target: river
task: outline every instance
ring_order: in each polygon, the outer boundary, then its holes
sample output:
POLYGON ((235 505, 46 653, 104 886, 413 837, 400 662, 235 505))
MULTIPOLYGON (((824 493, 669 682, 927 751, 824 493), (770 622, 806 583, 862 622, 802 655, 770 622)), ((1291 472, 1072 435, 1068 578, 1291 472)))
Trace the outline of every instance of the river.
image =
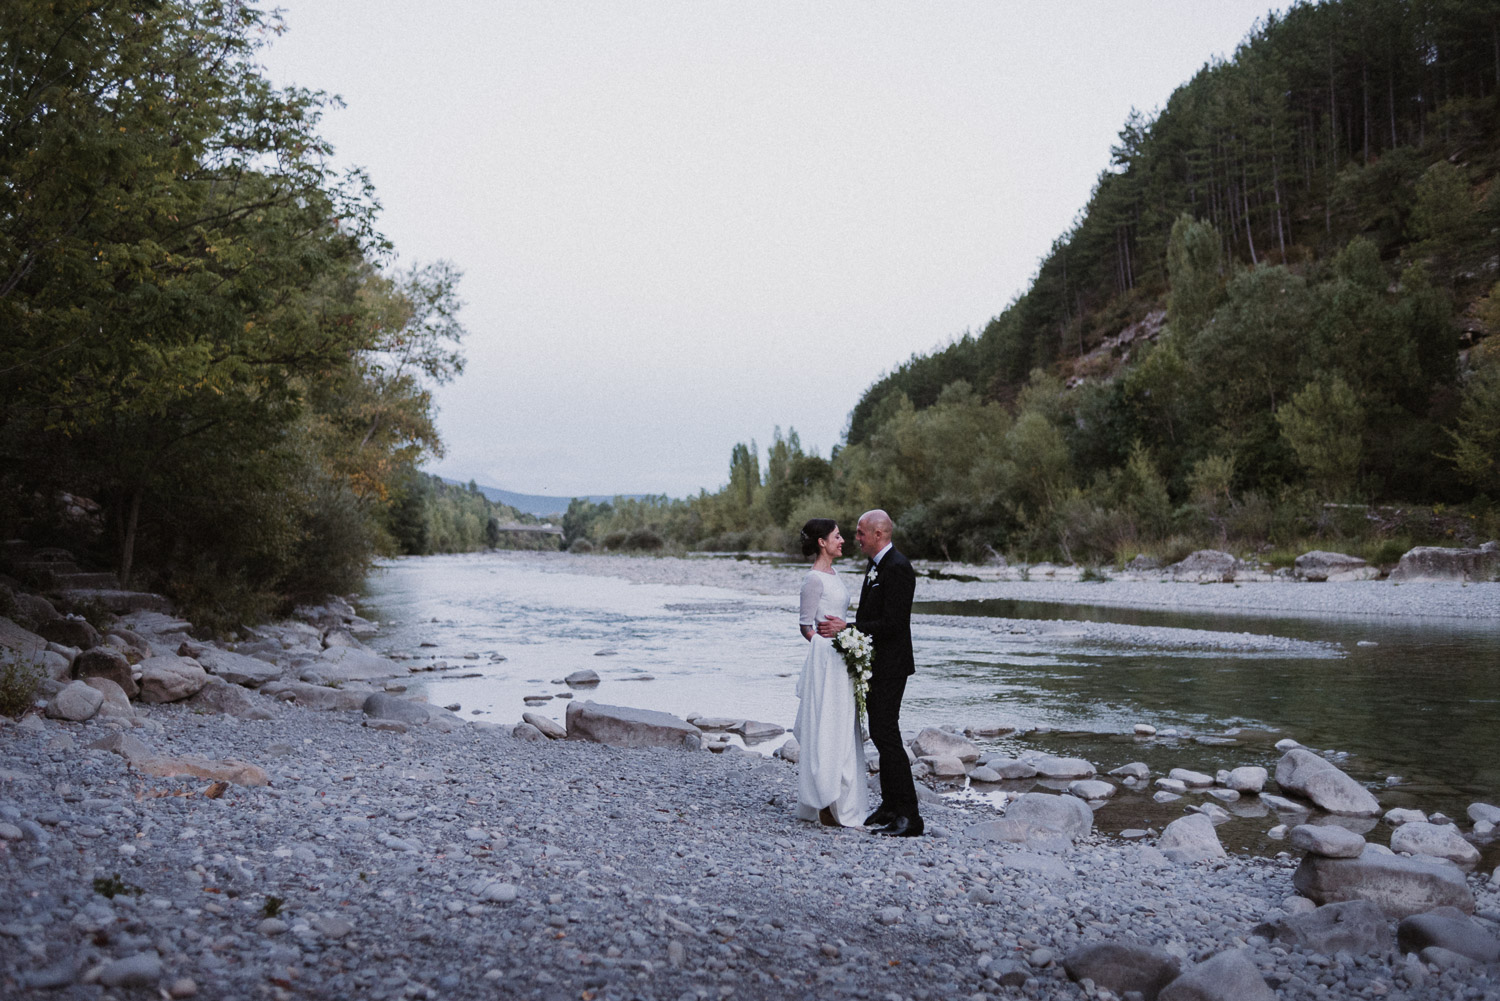
MULTIPOLYGON (((902 726, 1006 726, 1015 732, 976 742, 1014 754, 1033 749, 1088 758, 1103 771, 1139 759, 1157 775, 1179 766, 1205 771, 1257 763, 1274 772, 1277 740, 1288 737, 1334 755, 1341 767, 1376 791, 1383 805, 1438 810, 1464 822, 1470 801, 1500 802, 1500 616, 1461 618, 1170 610, 992 598, 982 584, 920 582, 912 626, 919 668, 907 689, 902 726), (1156 727, 1160 735, 1147 741, 1132 735, 1137 722, 1156 727)), ((796 631, 796 592, 802 569, 773 560, 567 557, 563 554, 489 553, 391 560, 372 573, 362 610, 383 625, 375 648, 439 670, 414 676, 415 687, 437 705, 459 704, 463 715, 510 724, 527 710, 562 721, 569 696, 670 712, 755 719, 789 727, 796 713, 795 683, 806 646, 796 631), (598 687, 572 692, 560 679, 586 667, 602 676, 598 687)), ((1163 805, 1128 789, 1099 809, 1096 822, 1105 831, 1164 826, 1197 797, 1163 805)), ((1219 830, 1229 850, 1272 854, 1282 846, 1265 834, 1278 820, 1256 800, 1227 805, 1237 816, 1219 830)), ((1029 783, 1005 783, 952 792, 1000 802, 1029 783)), ((1386 840, 1385 825, 1344 820, 1374 840, 1386 840)), ((1500 848, 1490 842, 1484 865, 1500 861, 1500 848)), ((773 739, 752 749, 767 754, 781 742, 773 739)))

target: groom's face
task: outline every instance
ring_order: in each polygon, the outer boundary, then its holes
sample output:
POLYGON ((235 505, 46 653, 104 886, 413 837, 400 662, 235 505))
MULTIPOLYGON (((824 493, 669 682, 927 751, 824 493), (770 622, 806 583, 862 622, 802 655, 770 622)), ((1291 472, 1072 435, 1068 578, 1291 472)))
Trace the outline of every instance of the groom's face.
POLYGON ((868 520, 862 520, 857 524, 856 533, 856 542, 860 549, 867 557, 872 558, 878 553, 883 544, 882 534, 873 529, 868 520))

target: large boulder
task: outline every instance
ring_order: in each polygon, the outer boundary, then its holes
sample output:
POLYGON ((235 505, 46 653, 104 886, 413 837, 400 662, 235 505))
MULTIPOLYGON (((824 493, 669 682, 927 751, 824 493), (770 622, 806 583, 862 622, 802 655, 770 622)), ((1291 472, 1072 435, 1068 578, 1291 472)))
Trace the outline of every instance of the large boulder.
POLYGON ((927 727, 920 731, 911 745, 918 757, 951 757, 970 763, 977 761, 980 753, 978 746, 965 737, 934 727, 927 727))
POLYGON ((1175 580, 1199 583, 1220 582, 1232 582, 1237 571, 1243 569, 1243 564, 1236 557, 1226 552, 1214 550, 1201 550, 1193 553, 1181 561, 1166 568, 1166 572, 1175 580))
POLYGON ((1434 912, 1409 916, 1401 921, 1396 932, 1397 945, 1402 953, 1421 952, 1424 948, 1435 947, 1449 950, 1481 963, 1492 963, 1500 961, 1500 940, 1476 922, 1460 912, 1445 908, 1434 912))
POLYGON ((1367 816, 1373 816, 1382 813, 1379 804, 1370 792, 1331 763, 1305 748, 1291 748, 1277 764, 1275 778, 1280 789, 1302 796, 1328 812, 1367 816))
POLYGON ((101 641, 100 632, 82 618, 60 617, 39 624, 36 632, 50 642, 79 649, 87 649, 98 645, 101 641))
POLYGON ((1360 899, 1372 901, 1389 917, 1399 918, 1429 911, 1442 906, 1453 906, 1466 913, 1474 913, 1475 900, 1462 871, 1457 865, 1443 860, 1415 858, 1386 854, 1374 846, 1368 846, 1358 858, 1336 859, 1308 855, 1293 875, 1293 885, 1301 895, 1321 904, 1360 899))
POLYGON ((1162 989, 1180 975, 1181 970, 1178 958, 1162 950, 1141 944, 1125 942, 1091 942, 1077 947, 1064 956, 1063 967, 1069 978, 1076 982, 1089 979, 1098 987, 1106 988, 1118 996, 1128 991, 1138 992, 1147 1001, 1153 1001, 1162 989))
POLYGON ((209 672, 232 684, 255 688, 281 677, 282 669, 274 664, 258 658, 224 650, 208 645, 189 640, 182 642, 177 651, 178 655, 193 658, 209 672))
POLYGON ((1164 988, 1158 996, 1158 1001, 1277 1001, 1277 995, 1266 983, 1247 950, 1232 950, 1220 954, 1190 969, 1164 988))
POLYGON ((316 660, 304 666, 299 673, 300 680, 313 684, 323 685, 386 679, 408 674, 408 670, 395 662, 367 650, 353 647, 331 647, 322 651, 316 660))
POLYGON ((80 722, 94 718, 104 701, 104 694, 82 681, 74 681, 66 685, 49 700, 46 711, 46 715, 53 718, 76 722, 80 722))
POLYGON ((1172 821, 1163 831, 1157 845, 1158 849, 1172 862, 1188 863, 1226 857, 1226 853, 1219 839, 1212 820, 1202 813, 1195 813, 1172 821))
POLYGON ((1379 571, 1362 558, 1331 552, 1314 550, 1300 555, 1294 560, 1294 573, 1300 579, 1312 582, 1329 582, 1352 581, 1375 579, 1379 576, 1379 571))
POLYGON ((132 699, 140 692, 132 668, 124 654, 110 647, 94 647, 75 656, 72 666, 72 675, 81 680, 97 677, 106 678, 114 682, 132 699))
POLYGON ((1371 900, 1358 899, 1327 904, 1312 911, 1280 918, 1257 928, 1256 933, 1268 939, 1330 957, 1341 950, 1354 955, 1388 951, 1392 946, 1392 933, 1387 919, 1381 908, 1371 900))
POLYGON ((1455 826, 1434 824, 1427 822, 1411 822, 1399 826, 1391 833, 1390 846, 1393 851, 1444 858, 1461 864, 1472 864, 1479 861, 1480 853, 1476 847, 1463 838, 1455 826))
POLYGON ((1007 805, 1003 818, 974 825, 965 830, 966 835, 975 839, 1025 844, 1033 849, 1059 851, 1068 849, 1073 842, 1090 834, 1093 824, 1093 811, 1085 802, 1073 796, 1038 793, 1025 793, 1007 805))
POLYGON ((1388 579, 1393 582, 1486 582, 1500 580, 1500 542, 1490 541, 1477 548, 1416 547, 1404 554, 1388 579))
POLYGON ((567 739, 592 741, 625 748, 658 747, 695 750, 702 748, 702 731, 678 717, 660 711, 600 704, 590 701, 570 703, 566 711, 567 739))
POLYGON ((206 685, 209 676, 199 664, 192 660, 171 655, 148 658, 136 666, 139 671, 140 700, 151 704, 176 702, 194 695, 206 685))

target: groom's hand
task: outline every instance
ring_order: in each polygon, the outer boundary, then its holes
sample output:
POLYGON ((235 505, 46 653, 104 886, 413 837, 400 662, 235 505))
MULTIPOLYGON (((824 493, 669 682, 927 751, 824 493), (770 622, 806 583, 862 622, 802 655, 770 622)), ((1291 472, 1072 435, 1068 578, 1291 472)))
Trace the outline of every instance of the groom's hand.
POLYGON ((846 620, 830 616, 818 622, 817 627, 818 634, 826 638, 831 638, 835 636, 847 626, 846 620))

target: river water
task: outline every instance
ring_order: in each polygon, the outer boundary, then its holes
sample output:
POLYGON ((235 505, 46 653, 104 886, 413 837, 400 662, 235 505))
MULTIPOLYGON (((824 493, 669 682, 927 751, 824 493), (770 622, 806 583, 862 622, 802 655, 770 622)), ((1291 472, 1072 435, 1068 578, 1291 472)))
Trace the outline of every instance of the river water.
MULTIPOLYGON (((1013 733, 976 742, 1014 754, 1030 749, 1087 758, 1102 770, 1144 760, 1156 776, 1178 766, 1209 772, 1242 764, 1276 765, 1275 741, 1287 736, 1329 753, 1385 805, 1442 811, 1468 825, 1464 810, 1472 801, 1500 802, 1500 617, 1411 619, 1148 610, 1020 600, 965 599, 965 586, 944 582, 941 601, 925 601, 921 584, 912 624, 919 670, 907 687, 902 726, 912 731, 930 725, 1013 727, 1013 733), (1152 724, 1160 733, 1149 741, 1132 736, 1135 723, 1152 724)), ((491 553, 402 559, 383 564, 371 577, 362 610, 383 624, 375 648, 439 670, 414 676, 414 687, 436 705, 460 704, 460 714, 509 724, 527 710, 562 721, 569 696, 670 712, 761 720, 789 727, 796 714, 795 683, 806 648, 796 629, 798 570, 767 561, 641 559, 639 573, 626 564, 529 554, 491 553), (573 692, 560 679, 582 668, 598 672, 601 684, 573 692)), ((1199 798, 1157 805, 1147 793, 1126 790, 1098 810, 1096 821, 1103 831, 1163 826, 1199 798)), ((1256 800, 1226 806, 1237 816, 1218 831, 1230 851, 1273 853, 1283 847, 1264 833, 1279 821, 1256 800)), ((950 792, 999 803, 1032 783, 1004 783, 950 792)), ((1387 840, 1385 825, 1344 820, 1377 842, 1387 840)), ((1490 842, 1483 865, 1500 862, 1500 846, 1490 842)), ((751 748, 768 754, 780 739, 751 748)))

